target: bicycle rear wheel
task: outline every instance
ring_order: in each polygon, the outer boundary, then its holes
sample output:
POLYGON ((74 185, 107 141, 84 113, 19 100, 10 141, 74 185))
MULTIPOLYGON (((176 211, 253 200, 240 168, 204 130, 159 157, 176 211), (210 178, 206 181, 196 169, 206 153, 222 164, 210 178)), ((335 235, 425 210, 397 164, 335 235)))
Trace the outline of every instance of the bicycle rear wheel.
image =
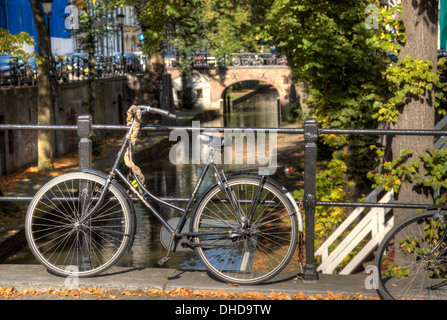
POLYGON ((97 275, 110 267, 120 258, 127 248, 130 240, 133 221, 132 214, 126 199, 118 188, 112 185, 108 189, 103 202, 95 213, 81 224, 80 219, 96 204, 106 182, 103 178, 93 175, 79 172, 66 174, 53 179, 47 183, 36 193, 29 206, 26 217, 25 228, 28 244, 36 259, 50 271, 55 274, 63 276, 76 275, 81 277, 97 275))
POLYGON ((447 253, 442 250, 446 248, 445 238, 440 244, 441 238, 446 229, 445 212, 440 213, 439 217, 434 217, 435 211, 419 213, 407 218, 398 223, 390 230, 381 243, 376 254, 375 263, 375 270, 377 274, 378 285, 377 292, 384 299, 429 299, 438 300, 447 299, 447 253))
POLYGON ((219 279, 226 282, 242 284, 258 284, 266 281, 277 275, 288 263, 292 257, 296 247, 298 235, 298 227, 297 218, 291 203, 277 187, 268 182, 264 184, 259 196, 259 202, 250 222, 247 217, 259 186, 259 179, 249 178, 235 178, 227 181, 234 194, 245 222, 238 218, 224 191, 217 185, 213 187, 203 196, 198 205, 192 220, 191 231, 204 234, 194 238, 197 253, 204 264, 211 273, 219 279))

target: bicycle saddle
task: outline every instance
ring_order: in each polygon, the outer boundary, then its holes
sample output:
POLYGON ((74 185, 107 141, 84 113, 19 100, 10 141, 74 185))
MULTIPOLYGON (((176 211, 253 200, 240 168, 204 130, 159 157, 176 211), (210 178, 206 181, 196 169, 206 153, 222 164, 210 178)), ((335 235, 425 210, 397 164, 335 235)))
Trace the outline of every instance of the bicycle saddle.
POLYGON ((198 136, 201 142, 213 148, 222 148, 226 146, 231 146, 231 140, 227 140, 221 137, 217 136, 212 136, 204 134, 201 134, 198 136))

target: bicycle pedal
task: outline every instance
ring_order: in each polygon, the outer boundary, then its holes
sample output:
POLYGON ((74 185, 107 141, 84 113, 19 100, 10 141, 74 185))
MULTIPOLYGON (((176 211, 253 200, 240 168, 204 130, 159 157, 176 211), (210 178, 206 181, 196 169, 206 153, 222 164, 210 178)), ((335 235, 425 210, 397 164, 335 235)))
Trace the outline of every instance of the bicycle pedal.
POLYGON ((171 258, 170 256, 166 256, 164 257, 158 261, 158 264, 161 266, 168 262, 171 258))

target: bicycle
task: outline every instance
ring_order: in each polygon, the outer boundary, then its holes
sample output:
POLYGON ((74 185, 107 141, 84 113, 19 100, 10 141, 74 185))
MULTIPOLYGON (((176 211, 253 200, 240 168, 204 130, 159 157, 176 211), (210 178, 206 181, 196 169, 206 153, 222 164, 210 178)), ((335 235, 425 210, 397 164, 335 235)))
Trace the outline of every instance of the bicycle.
POLYGON ((398 299, 447 299, 447 227, 446 211, 442 211, 439 207, 430 207, 427 211, 405 218, 391 228, 379 246, 374 263, 377 285, 376 289, 381 298, 389 300, 398 299))
POLYGON ((130 249, 136 232, 136 220, 133 202, 127 191, 136 196, 163 225, 160 238, 168 253, 159 262, 160 266, 168 261, 172 252, 194 250, 210 273, 221 281, 240 284, 259 284, 272 278, 284 269, 294 254, 299 236, 302 242, 302 219, 300 209, 288 191, 277 182, 267 176, 253 173, 259 168, 219 170, 213 158, 216 150, 229 144, 224 138, 205 135, 199 135, 201 142, 209 145, 210 153, 185 208, 179 207, 152 194, 145 185, 144 178, 133 163, 133 139, 138 132, 141 114, 145 112, 151 112, 174 118, 176 116, 164 110, 148 106, 132 106, 133 119, 114 162, 109 174, 86 168, 79 172, 65 174, 48 181, 34 196, 27 211, 25 225, 27 241, 33 254, 50 272, 60 276, 75 276, 84 277, 98 275, 114 265, 126 251, 130 249), (180 216, 167 220, 163 218, 151 203, 152 201, 179 211, 180 216), (215 182, 199 197, 197 193, 205 175, 210 168, 214 171, 215 182), (129 179, 118 167, 124 155, 125 163, 130 162, 129 179))

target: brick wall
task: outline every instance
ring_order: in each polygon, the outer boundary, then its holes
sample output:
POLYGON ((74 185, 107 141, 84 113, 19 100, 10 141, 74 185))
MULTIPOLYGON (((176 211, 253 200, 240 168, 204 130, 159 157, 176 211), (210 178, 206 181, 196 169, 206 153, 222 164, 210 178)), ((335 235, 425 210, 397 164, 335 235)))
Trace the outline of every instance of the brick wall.
MULTIPOLYGON (((125 118, 125 113, 132 103, 135 89, 128 85, 129 81, 125 76, 107 79, 100 79, 96 81, 96 102, 94 123, 103 124, 124 124, 125 118)), ((28 165, 37 163, 37 136, 35 130, 9 130, 0 132, 0 174, 8 174, 28 165)), ((0 123, 7 124, 37 124, 37 86, 0 90, 0 123)), ((54 124, 61 125, 75 125, 79 115, 85 113, 85 107, 87 103, 87 85, 86 81, 58 84, 54 97, 54 124)), ((56 131, 53 136, 54 156, 60 156, 77 149, 77 133, 73 131, 56 131)), ((100 135, 106 133, 102 131, 100 135)))

